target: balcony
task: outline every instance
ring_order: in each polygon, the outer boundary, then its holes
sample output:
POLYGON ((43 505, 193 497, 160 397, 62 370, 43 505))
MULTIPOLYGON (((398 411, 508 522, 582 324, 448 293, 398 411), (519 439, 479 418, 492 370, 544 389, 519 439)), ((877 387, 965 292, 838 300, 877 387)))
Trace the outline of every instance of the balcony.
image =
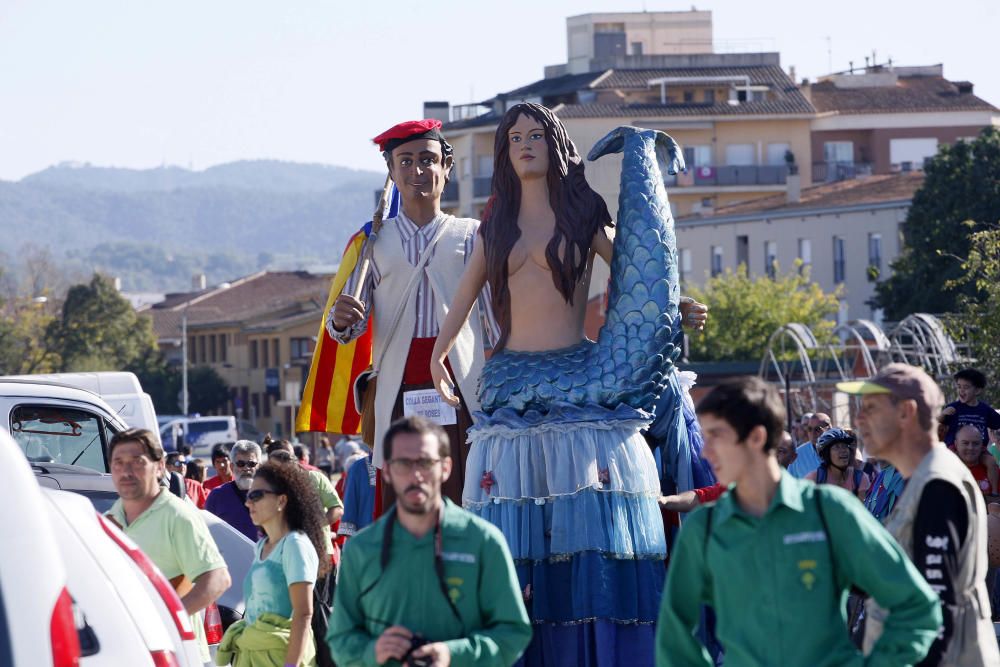
POLYGON ((441 199, 442 205, 459 205, 459 185, 457 179, 451 179, 445 186, 443 190, 441 199))
POLYGON ((490 196, 492 192, 492 176, 485 176, 483 177, 475 177, 473 180, 473 198, 486 198, 490 196))
POLYGON ((818 162, 812 164, 812 179, 813 183, 827 183, 852 179, 873 174, 873 165, 869 163, 841 162, 818 162))
POLYGON ((665 185, 682 188, 689 187, 778 186, 785 184, 788 173, 788 167, 784 165, 776 166, 767 165, 759 166, 754 165, 742 166, 712 166, 702 165, 688 169, 688 173, 682 173, 675 176, 666 176, 665 185))

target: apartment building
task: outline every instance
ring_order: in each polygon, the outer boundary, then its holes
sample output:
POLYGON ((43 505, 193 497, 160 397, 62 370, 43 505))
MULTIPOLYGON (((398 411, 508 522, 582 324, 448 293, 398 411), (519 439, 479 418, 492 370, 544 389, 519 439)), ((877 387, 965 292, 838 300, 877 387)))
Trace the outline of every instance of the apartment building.
POLYGON ((166 295, 166 300, 140 310, 151 316, 161 350, 170 364, 183 364, 183 329, 187 331, 187 360, 189 368, 205 365, 217 371, 230 387, 230 399, 222 414, 232 414, 249 421, 263 431, 287 438, 294 432, 294 418, 309 367, 332 276, 312 274, 304 271, 258 273, 215 287, 188 293, 166 295))
POLYGON ((925 160, 936 153, 940 145, 973 138, 985 127, 1000 124, 1000 109, 976 96, 972 82, 945 80, 942 65, 907 67, 894 66, 891 61, 884 65, 872 65, 826 76, 811 84, 803 82, 802 91, 818 111, 811 127, 811 152, 814 157, 812 176, 814 182, 827 182, 869 174, 882 174, 922 169, 925 160))
POLYGON ((832 292, 840 285, 843 289, 839 321, 862 318, 880 321, 881 315, 868 303, 874 295, 875 282, 891 275, 891 264, 900 253, 902 244, 901 227, 915 192, 923 182, 922 172, 869 176, 804 188, 798 197, 774 196, 722 208, 709 215, 680 218, 676 224, 678 257, 682 286, 701 285, 710 277, 744 264, 752 276, 774 275, 775 267, 786 273, 799 261, 825 292, 832 292))
MULTIPOLYGON (((676 214, 683 215, 712 210, 732 203, 786 192, 788 173, 800 173, 807 183, 811 181, 810 123, 816 111, 781 66, 778 53, 712 53, 710 12, 655 12, 651 13, 588 14, 567 19, 568 63, 545 68, 544 78, 476 104, 450 107, 444 101, 425 104, 425 116, 440 118, 456 152, 455 179, 444 192, 443 205, 450 212, 478 217, 490 194, 495 132, 499 119, 511 105, 526 100, 554 109, 583 154, 613 127, 626 124, 665 130, 683 146, 689 171, 667 181, 674 189, 672 203, 676 214)), ((620 159, 605 158, 587 167, 589 183, 614 207, 618 190, 620 159)))

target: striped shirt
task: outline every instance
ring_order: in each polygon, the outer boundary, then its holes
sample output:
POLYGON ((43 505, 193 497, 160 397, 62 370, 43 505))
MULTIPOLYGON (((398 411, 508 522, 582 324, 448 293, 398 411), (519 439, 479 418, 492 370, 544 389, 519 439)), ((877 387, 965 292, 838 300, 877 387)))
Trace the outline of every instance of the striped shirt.
MULTIPOLYGON (((442 213, 425 225, 419 227, 400 211, 398 217, 385 222, 390 225, 394 220, 401 238, 404 251, 411 266, 416 266, 422 254, 435 235, 438 228, 448 216, 442 213)), ((335 330, 332 310, 327 315, 326 328, 333 339, 345 345, 366 331, 374 296, 381 279, 381 272, 373 257, 359 298, 364 305, 364 318, 343 331, 335 330)), ((416 316, 412 338, 431 338, 437 336, 440 325, 436 317, 436 296, 431 286, 425 269, 417 287, 415 300, 416 316)), ((490 344, 495 344, 499 330, 491 308, 489 285, 485 284, 479 298, 480 312, 483 318, 483 331, 490 344)), ((342 293, 354 295, 360 276, 361 264, 360 260, 346 283, 342 293)), ((465 240, 465 263, 471 258, 478 225, 468 227, 465 240)), ((370 239, 363 244, 361 251, 363 257, 370 239)))

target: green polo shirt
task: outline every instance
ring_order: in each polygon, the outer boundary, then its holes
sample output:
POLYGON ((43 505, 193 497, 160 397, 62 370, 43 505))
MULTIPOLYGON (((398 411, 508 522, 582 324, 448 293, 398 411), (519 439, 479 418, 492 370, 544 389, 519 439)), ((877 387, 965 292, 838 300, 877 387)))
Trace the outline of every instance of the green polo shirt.
MULTIPOLYGON (((162 488, 150 507, 141 513, 131 524, 127 523, 121 499, 117 500, 108 513, 169 580, 183 574, 193 583, 197 578, 208 571, 226 568, 226 564, 196 506, 179 498, 166 489, 162 488)), ((200 613, 190 618, 199 642, 203 661, 210 659, 200 613)))
MULTIPOLYGON (((379 636, 391 625, 401 625, 433 642, 444 641, 449 645, 453 667, 505 666, 513 664, 531 639, 531 629, 511 557, 502 534, 495 527, 446 500, 442 529, 442 558, 448 590, 462 618, 460 625, 443 594, 434 566, 434 530, 418 539, 395 521, 389 564, 383 573, 380 563, 381 548, 387 515, 356 534, 345 545, 327 639, 336 662, 340 667, 376 666, 374 645, 379 636)), ((398 665, 398 661, 390 660, 386 665, 398 665)))
POLYGON ((939 600, 887 531, 870 515, 856 498, 841 488, 799 480, 783 471, 774 499, 763 517, 752 517, 737 506, 735 486, 714 503, 696 509, 682 527, 671 559, 657 627, 656 643, 657 665, 712 665, 706 650, 694 635, 702 604, 713 607, 717 616, 716 635, 726 651, 726 667, 749 665, 808 665, 812 667, 858 665, 897 667, 918 662, 929 648, 942 621, 939 600), (890 612, 885 631, 869 657, 863 658, 847 636, 845 602, 850 586, 857 585, 890 612), (816 501, 820 499, 829 534, 824 529, 816 501))

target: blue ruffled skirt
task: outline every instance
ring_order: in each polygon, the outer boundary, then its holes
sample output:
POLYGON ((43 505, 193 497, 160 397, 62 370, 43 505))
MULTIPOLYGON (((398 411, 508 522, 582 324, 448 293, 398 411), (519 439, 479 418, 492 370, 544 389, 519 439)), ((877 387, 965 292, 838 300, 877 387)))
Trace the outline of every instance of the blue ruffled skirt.
MULTIPOLYGON (((467 461, 463 506, 497 526, 507 538, 523 589, 531 586, 527 606, 534 625, 534 637, 522 660, 529 665, 653 665, 654 628, 663 587, 666 546, 658 502, 660 484, 656 463, 641 430, 649 425, 650 414, 622 405, 612 409, 593 404, 577 405, 555 401, 545 413, 532 409, 521 414, 506 407, 476 417, 476 426, 468 432, 471 446, 467 461)), ((516 353, 507 352, 489 361, 483 375, 497 371, 504 358, 516 353)))

